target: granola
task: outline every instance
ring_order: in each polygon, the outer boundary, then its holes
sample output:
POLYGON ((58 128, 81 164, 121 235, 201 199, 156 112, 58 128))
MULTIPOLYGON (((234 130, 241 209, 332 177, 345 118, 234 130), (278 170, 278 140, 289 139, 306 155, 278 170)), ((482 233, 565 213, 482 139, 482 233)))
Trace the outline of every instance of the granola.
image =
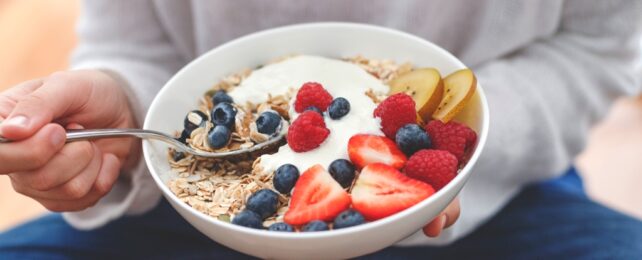
MULTIPOLYGON (((272 180, 274 173, 263 171, 259 166, 259 154, 228 160, 196 157, 192 155, 182 154, 170 148, 168 152, 168 157, 171 168, 176 177, 168 182, 169 189, 181 200, 200 212, 224 221, 228 222, 244 208, 244 204, 250 195, 262 188, 274 190, 272 180)), ((208 121, 202 126, 194 129, 185 141, 191 148, 212 152, 218 152, 251 147, 256 144, 267 141, 270 137, 258 132, 255 122, 257 115, 268 110, 276 112, 285 120, 289 120, 289 102, 295 94, 295 89, 291 89, 285 95, 269 96, 266 102, 259 104, 248 103, 240 105, 234 105, 238 111, 235 118, 235 126, 228 144, 224 148, 214 149, 208 145, 207 135, 214 125, 208 121)), ((408 63, 398 64, 390 60, 374 60, 356 56, 344 60, 359 66, 382 81, 387 82, 396 77, 411 70, 412 66, 408 63)), ((211 119, 211 111, 214 106, 211 98, 218 90, 229 91, 236 87, 253 72, 249 68, 226 77, 216 84, 199 99, 198 110, 204 113, 211 119)), ((288 198, 279 193, 279 206, 276 215, 266 219, 263 224, 267 226, 273 223, 281 221, 288 208, 288 198)), ((371 91, 364 93, 376 103, 386 98, 371 91)), ((273 62, 277 62, 286 58, 280 58, 273 62)), ((180 136, 180 132, 176 132, 176 137, 180 136)))

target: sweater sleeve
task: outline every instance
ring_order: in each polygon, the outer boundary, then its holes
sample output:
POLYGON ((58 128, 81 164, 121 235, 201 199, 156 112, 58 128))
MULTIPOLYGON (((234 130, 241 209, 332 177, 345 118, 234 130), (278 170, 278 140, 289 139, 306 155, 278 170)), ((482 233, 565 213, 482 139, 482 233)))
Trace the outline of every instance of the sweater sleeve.
MULTIPOLYGON (((145 114, 154 97, 163 85, 185 62, 171 42, 157 19, 153 3, 149 1, 127 1, 93 0, 84 2, 77 28, 79 39, 79 43, 72 58, 72 69, 95 69, 106 70, 120 78, 123 86, 130 100, 138 125, 142 127, 145 114)), ((62 214, 66 220, 76 228, 87 229, 98 227, 125 214, 140 214, 154 207, 157 203, 161 195, 141 159, 133 169, 124 170, 112 190, 93 207, 80 212, 62 214)))
POLYGON ((614 99, 620 96, 639 93, 641 85, 636 70, 640 55, 640 29, 642 22, 642 2, 633 0, 627 1, 598 1, 570 0, 565 3, 559 29, 554 36, 534 42, 522 49, 503 58, 486 63, 474 69, 486 93, 490 108, 490 130, 487 144, 471 178, 460 194, 461 204, 461 215, 459 221, 436 239, 429 239, 420 234, 416 234, 403 241, 400 245, 436 244, 447 244, 468 234, 487 221, 527 184, 560 176, 572 163, 575 156, 583 149, 588 130, 607 110, 614 99))

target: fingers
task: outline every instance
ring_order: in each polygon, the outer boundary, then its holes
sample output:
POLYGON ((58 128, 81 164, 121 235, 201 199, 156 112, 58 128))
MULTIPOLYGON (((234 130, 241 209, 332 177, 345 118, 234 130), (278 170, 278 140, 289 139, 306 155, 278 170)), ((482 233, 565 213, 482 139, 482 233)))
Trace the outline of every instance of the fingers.
MULTIPOLYGON (((16 104, 12 102, 5 97, 0 95, 0 126, 4 120, 9 114, 15 105, 16 104)), ((0 130, 0 135, 2 135, 1 131, 0 130)))
POLYGON ((14 172, 27 171, 38 169, 47 164, 54 155, 63 148, 66 140, 65 131, 60 125, 54 124, 47 124, 33 136, 25 140, 9 143, 0 144, 0 174, 6 174, 14 172))
MULTIPOLYGON (((66 182, 60 185, 47 189, 43 189, 34 186, 40 185, 44 185, 39 182, 33 183, 25 182, 25 180, 20 178, 24 175, 34 174, 34 172, 23 172, 10 175, 16 191, 20 193, 36 199, 67 200, 76 200, 85 196, 91 189, 98 176, 98 172, 101 166, 102 158, 98 149, 95 145, 90 145, 90 148, 95 156, 89 157, 90 160, 86 167, 82 168, 70 174, 73 176, 66 182)), ((52 174, 50 175, 56 174, 53 172, 48 172, 49 169, 44 168, 38 171, 52 174)), ((54 181, 56 177, 48 177, 54 181)), ((67 164, 73 163, 73 161, 67 161, 67 164)), ((52 184, 43 184, 49 186, 52 184)), ((53 171, 58 169, 50 169, 53 171)))
POLYGON ((38 199, 39 202, 46 208, 51 211, 59 212, 68 211, 81 211, 94 205, 111 190, 119 175, 120 167, 120 163, 117 157, 112 154, 106 154, 102 156, 102 164, 96 180, 90 192, 85 196, 79 199, 66 201, 64 200, 38 199))
POLYGON ((16 105, 18 99, 21 97, 29 94, 42 85, 42 79, 36 79, 21 83, 6 90, 0 93, 0 119, 3 119, 7 117, 16 105))
POLYGON ((41 86, 43 82, 42 78, 38 79, 35 79, 23 82, 16 85, 1 92, 1 95, 4 96, 8 97, 10 99, 15 100, 21 96, 23 96, 33 92, 41 86))
POLYGON ((42 167, 34 171, 13 173, 9 175, 14 181, 22 186, 27 187, 36 191, 49 191, 71 180, 88 167, 90 163, 95 162, 96 152, 100 152, 89 142, 74 142, 68 144, 46 164, 42 167))
POLYGON ((428 225, 424 226, 423 231, 426 236, 431 237, 435 237, 439 236, 444 227, 447 220, 447 218, 445 214, 441 213, 441 214, 431 221, 428 225))
POLYGON ((45 82, 38 88, 26 95, 19 97, 15 106, 9 115, 0 126, 0 131, 6 138, 14 140, 20 140, 28 137, 32 135, 45 125, 68 112, 80 109, 86 102, 91 93, 90 80, 86 80, 79 77, 74 77, 71 73, 65 72, 53 74, 47 78, 45 82))
POLYGON ((460 205, 457 197, 444 211, 423 228, 424 234, 429 237, 435 237, 439 236, 444 229, 449 227, 455 223, 459 217, 460 213, 460 205))
POLYGON ((447 228, 451 226, 457 221, 459 217, 461 212, 459 199, 455 197, 455 200, 448 206, 444 212, 444 213, 446 217, 446 222, 444 228, 447 228))
POLYGON ((110 192, 120 173, 121 163, 117 156, 108 153, 108 154, 103 155, 103 163, 100 170, 98 177, 94 185, 93 189, 98 192, 99 195, 103 196, 110 192))

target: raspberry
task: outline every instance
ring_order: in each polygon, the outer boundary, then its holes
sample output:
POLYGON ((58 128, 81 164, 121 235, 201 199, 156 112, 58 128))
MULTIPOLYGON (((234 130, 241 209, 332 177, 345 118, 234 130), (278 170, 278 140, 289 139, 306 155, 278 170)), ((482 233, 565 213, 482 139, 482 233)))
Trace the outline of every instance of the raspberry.
POLYGON ((312 106, 316 107, 322 111, 322 112, 326 111, 333 99, 333 97, 325 90, 321 84, 314 82, 303 83, 297 94, 294 106, 297 113, 301 113, 307 108, 312 106))
POLYGON ((419 151, 412 155, 408 161, 404 170, 407 176, 423 181, 433 186, 437 190, 442 188, 456 176, 458 167, 458 162, 455 156, 450 153, 450 152, 438 150, 428 150, 424 149, 419 151))
POLYGON ((299 115, 299 116, 288 129, 287 137, 287 141, 292 150, 296 152, 305 152, 317 148, 326 139, 330 132, 326 127, 323 117, 319 113, 312 111, 305 111, 299 115))
POLYGON ((464 164, 468 159, 472 151, 477 138, 476 133, 466 125, 452 121, 445 124, 438 120, 433 120, 426 125, 425 129, 430 136, 432 141, 433 149, 449 151, 451 153, 456 157, 461 164, 464 164))
POLYGON ((398 129, 407 124, 412 123, 416 123, 417 117, 414 100, 408 95, 404 93, 398 93, 387 98, 382 102, 378 106, 374 111, 374 116, 381 118, 381 129, 388 138, 394 140, 398 129))

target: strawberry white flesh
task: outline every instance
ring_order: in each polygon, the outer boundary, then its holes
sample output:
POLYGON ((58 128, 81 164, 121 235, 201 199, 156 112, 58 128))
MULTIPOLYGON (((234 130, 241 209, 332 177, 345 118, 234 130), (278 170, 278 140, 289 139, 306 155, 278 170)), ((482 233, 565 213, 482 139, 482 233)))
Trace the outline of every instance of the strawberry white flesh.
POLYGON ((406 176, 393 167, 380 163, 374 163, 366 166, 361 172, 352 190, 352 204, 354 209, 362 213, 367 220, 371 221, 383 218, 394 214, 410 207, 429 197, 435 192, 431 185, 406 176))
POLYGON ((351 200, 350 196, 332 177, 322 166, 317 164, 306 170, 296 182, 292 195, 289 208, 284 217, 284 221, 290 225, 299 226, 314 220, 332 221, 335 217, 350 206, 351 200))
POLYGON ((386 137, 373 135, 360 134, 352 136, 348 143, 348 152, 350 159, 358 168, 362 168, 371 163, 383 163, 398 169, 402 168, 407 160, 406 156, 399 150, 394 142, 386 137))

